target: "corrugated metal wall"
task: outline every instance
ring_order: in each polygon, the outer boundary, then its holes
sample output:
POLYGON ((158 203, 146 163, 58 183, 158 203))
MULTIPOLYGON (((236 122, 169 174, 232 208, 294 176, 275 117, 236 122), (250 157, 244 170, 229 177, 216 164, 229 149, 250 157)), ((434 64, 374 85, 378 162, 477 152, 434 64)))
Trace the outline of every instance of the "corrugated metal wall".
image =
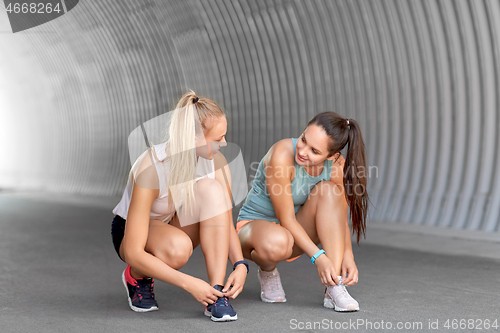
POLYGON ((0 137, 1 141, 0 186, 95 194, 116 194, 122 191, 129 167, 126 145, 128 134, 143 122, 173 108, 177 99, 188 87, 219 102, 230 114, 228 139, 242 148, 247 166, 260 159, 272 144, 281 138, 299 135, 309 119, 318 112, 331 110, 357 120, 363 129, 369 165, 373 166, 369 189, 372 202, 371 219, 444 226, 474 230, 498 231, 500 207, 500 155, 498 151, 500 136, 500 2, 496 0, 351 0, 257 1, 251 0, 117 1, 81 1, 69 14, 43 25, 17 34, 10 34, 5 12, 0 11, 0 137))

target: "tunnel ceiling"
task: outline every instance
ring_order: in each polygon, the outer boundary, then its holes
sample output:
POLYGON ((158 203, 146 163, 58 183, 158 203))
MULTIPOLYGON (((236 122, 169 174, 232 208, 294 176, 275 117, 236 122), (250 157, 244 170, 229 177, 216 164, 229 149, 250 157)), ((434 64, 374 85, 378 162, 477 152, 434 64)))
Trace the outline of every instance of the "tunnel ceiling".
POLYGON ((499 152, 500 2, 496 0, 444 0, 258 1, 248 0, 128 1, 81 1, 71 11, 53 21, 12 35, 4 8, 0 8, 0 136, 1 142, 0 187, 90 194, 115 195, 123 191, 129 168, 127 138, 131 131, 142 123, 173 108, 178 98, 189 88, 198 94, 212 98, 229 112, 228 140, 241 146, 247 167, 260 159, 274 142, 286 137, 297 137, 314 114, 329 110, 357 120, 363 130, 369 169, 370 219, 407 223, 446 226, 474 230, 498 231, 500 198, 499 152))

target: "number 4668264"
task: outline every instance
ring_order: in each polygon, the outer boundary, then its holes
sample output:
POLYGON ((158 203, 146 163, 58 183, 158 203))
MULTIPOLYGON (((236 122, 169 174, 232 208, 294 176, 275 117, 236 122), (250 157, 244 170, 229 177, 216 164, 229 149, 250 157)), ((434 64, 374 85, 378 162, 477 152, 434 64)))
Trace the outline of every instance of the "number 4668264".
POLYGON ((460 329, 470 329, 487 330, 492 329, 496 330, 499 327, 497 319, 493 320, 485 319, 455 319, 451 320, 449 319, 444 323, 444 328, 449 329, 455 330, 460 329))
POLYGON ((6 9, 7 13, 13 13, 17 14, 18 13, 45 14, 45 13, 49 14, 53 12, 60 13, 61 10, 59 2, 54 7, 52 3, 9 3, 6 9))

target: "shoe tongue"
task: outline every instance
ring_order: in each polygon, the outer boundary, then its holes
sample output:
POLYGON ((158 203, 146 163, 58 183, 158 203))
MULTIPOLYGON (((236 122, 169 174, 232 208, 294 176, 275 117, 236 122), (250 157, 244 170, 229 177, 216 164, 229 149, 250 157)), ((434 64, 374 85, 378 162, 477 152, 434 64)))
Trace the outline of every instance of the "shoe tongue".
POLYGON ((344 297, 347 292, 347 290, 345 286, 346 285, 341 284, 336 286, 337 292, 340 295, 344 295, 344 297))
POLYGON ((148 277, 146 278, 144 278, 136 279, 137 282, 143 284, 150 283, 152 282, 152 278, 148 277))
POLYGON ((223 288, 223 286, 221 285, 215 285, 214 288, 215 289, 222 292, 223 288))

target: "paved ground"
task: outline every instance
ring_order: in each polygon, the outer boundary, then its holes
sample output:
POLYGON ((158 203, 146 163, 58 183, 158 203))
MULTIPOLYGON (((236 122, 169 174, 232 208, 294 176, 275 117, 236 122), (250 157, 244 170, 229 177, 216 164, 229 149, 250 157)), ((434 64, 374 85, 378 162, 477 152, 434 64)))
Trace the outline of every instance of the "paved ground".
MULTIPOLYGON (((4 192, 0 197, 0 332, 220 332, 222 328, 232 332, 349 331, 358 332, 455 332, 460 331, 493 332, 500 330, 485 326, 485 319, 500 325, 500 245, 494 237, 486 241, 442 236, 385 227, 369 228, 367 241, 354 250, 360 273, 360 283, 349 290, 359 302, 362 310, 355 313, 338 313, 322 307, 323 288, 313 267, 305 256, 294 262, 278 265, 289 302, 282 304, 265 304, 259 300, 260 289, 256 274, 256 266, 252 264, 244 291, 232 304, 238 313, 239 320, 231 323, 213 323, 202 314, 202 307, 188 293, 161 282, 155 283, 155 291, 160 307, 158 312, 139 314, 129 310, 120 278, 124 265, 115 254, 110 236, 111 209, 119 198, 91 198, 46 194, 28 196, 4 192), (465 320, 466 329, 460 330, 460 319, 465 320), (450 328, 444 327, 448 319, 450 328), (430 322, 436 329, 429 329, 430 322), (468 256, 466 250, 476 256, 468 256), (441 254, 451 252, 459 255, 441 254)), ((189 263, 181 270, 206 279, 203 257, 198 247, 189 263)))

